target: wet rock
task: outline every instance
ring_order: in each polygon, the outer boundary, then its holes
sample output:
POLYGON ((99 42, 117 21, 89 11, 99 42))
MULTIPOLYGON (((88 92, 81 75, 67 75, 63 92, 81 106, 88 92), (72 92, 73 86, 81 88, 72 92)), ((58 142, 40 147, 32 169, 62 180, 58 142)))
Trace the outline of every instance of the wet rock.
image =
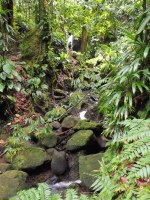
POLYGON ((51 162, 53 154, 55 150, 54 148, 49 148, 51 149, 47 149, 47 152, 49 156, 49 159, 51 162))
POLYGON ((46 147, 49 148, 54 147, 57 143, 57 135, 51 130, 53 129, 49 129, 48 132, 45 127, 40 129, 35 133, 35 137, 39 140, 40 144, 41 144, 46 147))
POLYGON ((92 176, 93 170, 98 170, 100 166, 99 162, 102 158, 103 153, 97 153, 99 154, 94 154, 86 156, 80 156, 79 159, 79 171, 80 179, 83 183, 84 185, 90 189, 91 185, 93 184, 96 179, 92 176))
POLYGON ((26 177, 27 179, 27 173, 26 173, 22 171, 15 170, 5 171, 1 176, 0 174, 0 199, 6 199, 16 194, 17 192, 25 187, 26 177))
POLYGON ((68 140, 66 147, 67 150, 74 151, 79 150, 87 146, 94 137, 93 132, 92 130, 81 130, 77 132, 68 140))
POLYGON ((58 121, 53 121, 55 122, 52 122, 53 129, 58 129, 62 126, 61 125, 58 121))
POLYGON ((6 153, 5 157, 6 161, 12 162, 11 163, 12 167, 15 169, 33 169, 41 165, 46 161, 49 159, 47 152, 43 149, 38 147, 24 147, 18 151, 17 152, 15 156, 11 159, 8 153, 6 153))
POLYGON ((0 174, 4 173, 6 171, 10 170, 12 168, 11 165, 12 164, 6 163, 0 163, 0 174))
POLYGON ((69 129, 75 126, 79 120, 78 118, 70 115, 71 116, 67 116, 63 121, 61 125, 63 129, 69 129))
POLYGON ((94 130, 99 128, 100 126, 101 125, 95 122, 89 122, 85 120, 81 120, 74 126, 74 130, 94 130))
POLYGON ((97 105, 93 105, 95 106, 91 106, 88 108, 86 113, 85 116, 88 120, 95 121, 96 121, 100 120, 100 116, 101 116, 98 112, 98 110, 97 105))
POLYGON ((101 149, 105 149, 106 148, 106 144, 109 140, 104 136, 103 135, 99 135, 98 137, 97 135, 97 140, 99 145, 101 149))
POLYGON ((58 152, 56 149, 53 154, 51 165, 51 169, 53 173, 57 176, 64 174, 67 169, 68 166, 66 158, 66 153, 63 151, 58 152))

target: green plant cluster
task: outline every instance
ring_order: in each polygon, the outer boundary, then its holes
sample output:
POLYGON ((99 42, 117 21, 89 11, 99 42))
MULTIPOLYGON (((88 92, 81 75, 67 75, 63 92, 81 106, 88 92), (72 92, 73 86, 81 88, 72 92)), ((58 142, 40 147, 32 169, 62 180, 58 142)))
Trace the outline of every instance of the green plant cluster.
POLYGON ((131 120, 127 120, 120 123, 120 133, 118 133, 118 138, 115 138, 110 142, 108 150, 104 154, 102 161, 100 163, 100 169, 95 172, 97 179, 92 187, 95 191, 99 192, 99 198, 103 200, 106 199, 110 200, 114 199, 119 200, 129 200, 133 199, 144 200, 149 199, 150 191, 149 183, 150 173, 150 120, 136 119, 131 120))
POLYGON ((40 183, 39 185, 38 183, 38 188, 32 188, 28 190, 23 190, 19 192, 18 192, 16 196, 9 199, 10 200, 42 200, 64 200, 62 199, 69 200, 99 200, 95 197, 97 196, 88 197, 88 196, 83 194, 79 195, 78 194, 74 189, 68 189, 66 192, 65 197, 61 197, 63 196, 59 194, 52 194, 50 190, 48 185, 44 183, 40 183))

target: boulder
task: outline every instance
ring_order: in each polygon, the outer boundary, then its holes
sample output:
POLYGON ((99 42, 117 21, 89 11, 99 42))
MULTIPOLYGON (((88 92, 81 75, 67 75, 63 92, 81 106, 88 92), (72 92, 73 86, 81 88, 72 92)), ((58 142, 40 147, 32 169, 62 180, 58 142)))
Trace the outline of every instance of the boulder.
POLYGON ((68 141, 66 147, 67 150, 74 151, 82 149, 90 144, 91 142, 94 138, 93 131, 91 130, 81 130, 75 133, 74 134, 68 141))
POLYGON ((6 171, 10 170, 12 168, 11 165, 12 164, 6 163, 0 163, 0 174, 4 173, 6 171))
POLYGON ((0 174, 0 199, 7 199, 12 196, 16 194, 19 190, 22 190, 25 186, 26 179, 27 177, 27 173, 26 173, 22 171, 15 170, 5 171, 1 176, 0 174))
POLYGON ((66 153, 63 151, 58 152, 57 150, 54 150, 52 158, 51 167, 52 172, 57 176, 64 174, 68 166, 68 164, 66 158, 66 153))
POLYGON ((16 169, 33 169, 41 165, 46 161, 49 160, 48 154, 47 153, 44 149, 37 147, 24 147, 18 151, 17 152, 15 156, 12 159, 8 156, 10 155, 6 153, 5 158, 7 161, 11 162, 13 168, 16 169))
POLYGON ((89 122, 85 120, 81 120, 74 126, 74 130, 94 130, 99 129, 100 125, 99 123, 93 122, 89 122))
POLYGON ((76 117, 69 115, 71 116, 68 116, 63 120, 62 125, 61 123, 63 129, 69 129, 73 127, 78 123, 79 119, 76 117))
POLYGON ((52 157, 55 150, 54 148, 49 148, 51 149, 47 149, 47 151, 49 158, 50 162, 52 159, 52 157))
POLYGON ((79 171, 80 179, 86 187, 90 189, 91 185, 93 184, 96 179, 92 175, 93 170, 98 170, 100 167, 100 165, 98 161, 100 161, 102 158, 103 153, 97 153, 99 154, 94 154, 86 156, 80 156, 79 159, 79 171))
POLYGON ((61 126, 61 124, 57 121, 53 121, 52 124, 53 129, 59 129, 61 126))
POLYGON ((49 148, 54 147, 57 143, 57 135, 51 130, 53 129, 49 129, 47 132, 47 130, 44 126, 44 128, 41 128, 34 134, 37 139, 39 140, 40 144, 41 144, 46 147, 49 148))

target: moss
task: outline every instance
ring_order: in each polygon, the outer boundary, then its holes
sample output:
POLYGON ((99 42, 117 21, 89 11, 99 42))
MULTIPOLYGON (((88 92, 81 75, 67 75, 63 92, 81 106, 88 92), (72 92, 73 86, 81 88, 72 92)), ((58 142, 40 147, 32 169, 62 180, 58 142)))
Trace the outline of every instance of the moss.
POLYGON ((6 171, 11 169, 11 165, 7 163, 0 163, 0 173, 4 173, 6 171))
POLYGON ((77 117, 71 116, 67 116, 63 121, 61 125, 62 125, 62 128, 69 129, 75 126, 79 120, 77 117))
POLYGON ((49 148, 53 147, 55 146, 57 142, 57 138, 56 134, 51 130, 53 129, 49 129, 49 130, 48 132, 46 128, 41 128, 36 132, 35 133, 35 137, 37 137, 40 143, 45 146, 49 148))
POLYGON ((7 171, 1 175, 0 176, 0 198, 2 199, 6 199, 16 194, 17 192, 25 187, 25 182, 27 177, 27 173, 21 171, 13 170, 9 170, 11 171, 7 171))
POLYGON ((68 150, 72 151, 80 149, 86 146, 87 144, 88 146, 88 143, 93 135, 93 131, 89 130, 81 130, 77 132, 68 140, 66 147, 67 149, 68 150))
MULTIPOLYGON (((34 168, 41 165, 47 160, 48 160, 48 156, 45 150, 41 148, 35 147, 24 147, 24 148, 17 151, 16 155, 12 158, 11 163, 13 168, 16 169, 25 169, 34 168)), ((6 159, 7 157, 7 152, 5 157, 6 159)))
POLYGON ((77 130, 86 130, 90 129, 91 130, 95 129, 101 125, 95 122, 88 122, 85 120, 81 120, 75 125, 74 129, 77 130))
POLYGON ((100 167, 100 165, 98 161, 100 161, 102 157, 103 154, 101 153, 97 153, 99 154, 95 154, 86 156, 80 156, 79 159, 79 170, 80 180, 84 183, 86 187, 90 188, 92 184, 93 184, 96 179, 92 176, 93 174, 93 170, 98 170, 100 167))

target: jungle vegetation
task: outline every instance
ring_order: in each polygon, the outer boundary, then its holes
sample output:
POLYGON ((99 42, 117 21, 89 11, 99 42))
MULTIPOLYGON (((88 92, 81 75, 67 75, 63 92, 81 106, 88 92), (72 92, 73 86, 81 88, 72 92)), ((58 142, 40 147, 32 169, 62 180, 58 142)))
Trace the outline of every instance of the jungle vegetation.
MULTIPOLYGON (((123 200, 148 200, 150 197, 150 90, 150 0, 56 0, 1 0, 0 5, 0 99, 1 123, 7 122, 13 119, 15 112, 14 108, 16 103, 14 92, 22 90, 29 97, 32 104, 32 111, 39 103, 39 99, 42 104, 39 108, 43 113, 42 105, 46 113, 49 102, 49 98, 53 99, 56 86, 65 84, 58 79, 61 73, 67 74, 71 82, 70 86, 72 91, 77 89, 81 91, 90 90, 99 95, 98 106, 99 112, 102 116, 101 123, 103 127, 103 134, 110 139, 107 149, 100 164, 100 169, 93 174, 98 178, 92 187, 96 194, 92 198, 87 196, 78 196, 75 191, 68 191, 65 198, 70 200, 80 199, 123 200), (23 69, 28 79, 22 83, 21 76, 14 63, 10 60, 8 55, 17 49, 21 51, 23 62, 23 69), (70 31, 73 35, 75 40, 79 43, 77 52, 73 55, 67 52, 66 42, 70 31), (78 61, 77 64, 73 62, 75 58, 78 61)), ((47 196, 41 198, 39 193, 32 189, 28 192, 38 196, 33 198, 26 191, 18 194, 20 198, 14 197, 14 199, 27 199, 20 196, 29 195, 28 199, 62 199, 59 195, 52 198, 49 192, 47 196)), ((56 113, 52 113, 50 117, 55 118, 56 113)), ((44 190, 42 185, 40 191, 44 190)))

